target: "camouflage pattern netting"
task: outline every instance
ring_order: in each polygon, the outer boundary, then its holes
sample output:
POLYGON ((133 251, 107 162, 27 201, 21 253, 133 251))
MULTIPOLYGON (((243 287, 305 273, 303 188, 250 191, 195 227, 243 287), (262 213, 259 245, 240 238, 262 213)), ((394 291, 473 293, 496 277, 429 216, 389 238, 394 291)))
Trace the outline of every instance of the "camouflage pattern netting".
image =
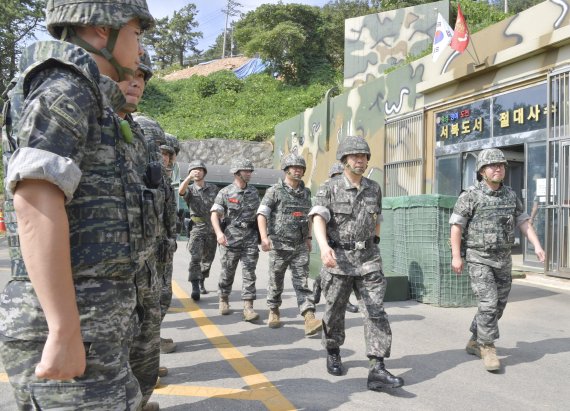
POLYGON ((232 162, 230 170, 230 173, 234 174, 242 170, 247 171, 254 171, 254 166, 252 162, 250 160, 246 159, 237 159, 232 162))
POLYGON ((499 149, 491 148, 493 149, 485 149, 481 151, 478 155, 477 160, 477 170, 480 171, 482 167, 491 164, 503 164, 507 165, 507 161, 502 151, 499 149))
POLYGON ((343 139, 342 139, 338 147, 336 155, 336 159, 340 161, 347 155, 352 154, 366 154, 369 161, 371 154, 370 149, 368 144, 364 138, 359 136, 347 136, 343 139))
POLYGON ((303 157, 292 153, 290 153, 283 157, 282 161, 281 162, 281 170, 285 171, 288 167, 295 166, 297 166, 302 167, 306 169, 306 163, 303 157))
POLYGON ((123 0, 119 1, 99 0, 48 0, 46 7, 46 25, 50 34, 56 38, 59 38, 64 27, 69 26, 93 26, 110 27, 118 30, 131 20, 135 18, 139 19, 142 30, 150 29, 154 24, 154 19, 149 12, 146 0, 123 0))

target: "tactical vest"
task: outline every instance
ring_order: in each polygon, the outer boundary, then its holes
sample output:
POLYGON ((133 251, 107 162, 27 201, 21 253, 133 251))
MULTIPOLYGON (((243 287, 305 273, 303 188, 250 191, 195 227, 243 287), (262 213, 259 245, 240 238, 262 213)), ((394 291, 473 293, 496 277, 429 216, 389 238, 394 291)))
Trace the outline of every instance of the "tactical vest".
MULTIPOLYGON (((81 163, 82 176, 71 202, 66 205, 70 234, 71 260, 73 275, 85 277, 130 278, 133 274, 133 262, 140 264, 149 241, 154 241, 156 234, 156 191, 145 187, 141 175, 133 166, 139 159, 138 149, 124 139, 120 129, 119 119, 110 107, 106 106, 98 84, 99 71, 93 59, 85 50, 65 42, 51 41, 35 43, 26 50, 21 59, 21 75, 9 95, 9 100, 5 107, 3 133, 11 142, 18 137, 18 122, 33 74, 49 67, 61 67, 75 72, 83 77, 97 98, 97 105, 91 109, 98 110, 100 132, 87 137, 87 149, 81 163), (101 263, 114 267, 110 269, 93 270, 89 268, 101 263)), ((23 262, 19 245, 16 217, 11 194, 6 190, 5 208, 9 248, 12 264, 12 277, 16 279, 29 279, 23 262)))
POLYGON ((508 187, 503 186, 499 190, 492 192, 481 185, 485 183, 480 183, 477 187, 473 186, 467 189, 474 202, 473 216, 469 222, 465 230, 465 240, 467 248, 490 252, 510 249, 514 243, 515 235, 515 214, 517 201, 515 192, 508 187))
POLYGON ((306 240, 309 235, 308 213, 311 207, 311 200, 309 191, 301 184, 300 188, 297 192, 286 186, 284 182, 280 181, 275 187, 275 192, 278 199, 277 208, 271 214, 268 226, 270 237, 274 238, 280 241, 299 242, 306 240))

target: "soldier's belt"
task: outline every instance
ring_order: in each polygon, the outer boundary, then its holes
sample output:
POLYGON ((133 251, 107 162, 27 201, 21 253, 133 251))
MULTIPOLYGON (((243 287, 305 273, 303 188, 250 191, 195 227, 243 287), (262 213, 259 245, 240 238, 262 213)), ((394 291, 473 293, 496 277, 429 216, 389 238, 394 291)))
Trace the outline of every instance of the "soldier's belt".
POLYGON ((360 250, 367 249, 373 246, 373 240, 372 238, 364 241, 360 241, 340 242, 330 241, 332 249, 333 248, 339 248, 347 250, 360 250))
POLYGON ((195 223, 204 223, 208 221, 205 218, 196 216, 191 216, 191 220, 195 223))

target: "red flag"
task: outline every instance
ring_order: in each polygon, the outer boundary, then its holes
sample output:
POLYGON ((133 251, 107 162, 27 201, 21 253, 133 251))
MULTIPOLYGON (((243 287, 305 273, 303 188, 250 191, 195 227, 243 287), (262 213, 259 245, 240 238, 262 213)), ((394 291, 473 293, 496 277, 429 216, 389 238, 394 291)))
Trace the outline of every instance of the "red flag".
POLYGON ((469 43, 469 31, 464 17, 461 11, 460 6, 458 2, 458 10, 457 17, 455 25, 454 34, 451 41, 450 46, 453 49, 461 53, 465 51, 469 43))

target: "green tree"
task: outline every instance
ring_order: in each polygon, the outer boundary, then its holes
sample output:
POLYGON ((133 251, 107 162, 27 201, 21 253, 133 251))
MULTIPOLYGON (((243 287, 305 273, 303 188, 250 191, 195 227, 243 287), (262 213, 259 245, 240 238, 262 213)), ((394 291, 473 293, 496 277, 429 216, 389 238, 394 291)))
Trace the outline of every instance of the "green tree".
POLYGON ((323 23, 323 17, 319 8, 297 4, 280 4, 266 4, 246 14, 236 25, 235 36, 240 47, 247 55, 259 54, 262 58, 272 61, 275 70, 279 72, 288 83, 294 83, 307 84, 311 79, 313 67, 330 67, 330 62, 326 57, 323 23))
POLYGON ((189 3, 181 9, 175 12, 172 18, 165 17, 161 19, 157 19, 155 27, 145 34, 144 42, 145 46, 153 48, 154 54, 154 60, 158 62, 161 69, 178 62, 181 68, 185 66, 185 58, 189 52, 199 52, 196 48, 198 38, 202 38, 202 33, 197 31, 192 31, 199 25, 195 19, 197 12, 196 7, 193 3, 189 3))
POLYGON ((17 71, 17 62, 25 41, 34 37, 34 32, 43 19, 43 13, 44 1, 40 0, 3 0, 0 3, 0 37, 3 41, 0 41, 0 96, 2 95, 9 81, 13 78, 17 71))

